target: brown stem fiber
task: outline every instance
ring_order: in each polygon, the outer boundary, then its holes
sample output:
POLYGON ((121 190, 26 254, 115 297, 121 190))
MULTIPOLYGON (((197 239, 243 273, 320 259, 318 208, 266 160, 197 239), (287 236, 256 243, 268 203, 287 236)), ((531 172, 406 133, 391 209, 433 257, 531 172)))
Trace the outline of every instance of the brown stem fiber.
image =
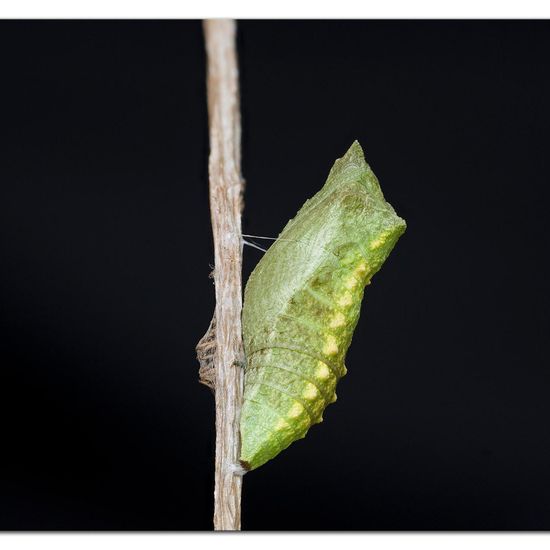
POLYGON ((244 183, 241 174, 241 135, 236 38, 236 23, 232 20, 205 20, 204 29, 207 58, 207 84, 210 142, 209 171, 210 206, 214 245, 215 266, 213 274, 216 302, 214 317, 208 331, 196 347, 200 365, 200 380, 215 391, 216 429, 214 513, 214 530, 240 530, 242 473, 238 466, 240 446, 239 424, 243 390, 243 370, 244 358, 241 323, 242 297, 242 241, 241 218, 244 183))

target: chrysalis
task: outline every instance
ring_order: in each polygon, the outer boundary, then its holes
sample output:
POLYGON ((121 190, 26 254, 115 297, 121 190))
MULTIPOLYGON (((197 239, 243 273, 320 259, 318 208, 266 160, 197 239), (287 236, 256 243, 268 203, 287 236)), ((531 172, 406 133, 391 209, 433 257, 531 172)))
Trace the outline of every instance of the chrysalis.
POLYGON ((322 421, 322 414, 326 406, 336 400, 335 388, 338 380, 347 373, 344 359, 358 320, 364 288, 382 265, 406 227, 405 222, 385 200, 376 177, 365 161, 359 142, 354 142, 344 157, 336 161, 323 188, 302 207, 294 219, 290 220, 278 238, 256 266, 246 285, 243 310, 243 333, 246 357, 244 399, 241 417, 241 465, 248 470, 255 469, 274 457, 296 440, 304 437, 311 426, 322 421))

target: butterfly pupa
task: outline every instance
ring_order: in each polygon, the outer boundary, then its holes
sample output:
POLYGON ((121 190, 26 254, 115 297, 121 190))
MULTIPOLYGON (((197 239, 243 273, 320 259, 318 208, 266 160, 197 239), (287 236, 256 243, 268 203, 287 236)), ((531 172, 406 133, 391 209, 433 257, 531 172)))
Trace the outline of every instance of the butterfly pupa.
POLYGON ((364 288, 382 265, 406 228, 406 224, 384 198, 378 180, 366 162, 360 145, 355 141, 342 159, 336 161, 323 188, 304 204, 296 216, 289 221, 277 239, 255 267, 246 285, 243 309, 243 335, 246 357, 244 394, 240 425, 241 442, 240 463, 247 470, 253 470, 273 458, 295 441, 304 437, 311 425, 321 422, 324 408, 336 400, 336 386, 339 379, 346 374, 345 357, 359 317, 364 288))

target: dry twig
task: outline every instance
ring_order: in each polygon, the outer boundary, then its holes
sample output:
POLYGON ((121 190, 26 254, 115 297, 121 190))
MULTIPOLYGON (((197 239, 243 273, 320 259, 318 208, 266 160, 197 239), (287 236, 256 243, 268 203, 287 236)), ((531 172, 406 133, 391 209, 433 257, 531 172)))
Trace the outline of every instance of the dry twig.
POLYGON ((241 139, 237 60, 235 38, 235 22, 231 20, 205 20, 204 29, 208 63, 207 80, 210 141, 209 173, 210 185, 210 204, 215 256, 214 276, 216 300, 215 314, 209 329, 197 346, 197 354, 201 363, 200 376, 202 382, 214 389, 216 405, 216 436, 214 529, 219 530, 239 530, 242 475, 238 475, 238 457, 240 448, 239 425, 243 386, 243 365, 244 357, 241 324, 242 296, 242 237, 241 224, 242 196, 244 184, 241 174, 240 143, 241 139))

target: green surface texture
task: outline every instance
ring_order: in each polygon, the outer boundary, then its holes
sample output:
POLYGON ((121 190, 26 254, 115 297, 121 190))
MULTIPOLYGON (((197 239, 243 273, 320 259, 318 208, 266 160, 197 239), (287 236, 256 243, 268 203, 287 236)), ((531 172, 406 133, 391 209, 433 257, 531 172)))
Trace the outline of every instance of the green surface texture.
POLYGON ((304 437, 311 426, 322 421, 322 414, 327 405, 337 400, 335 390, 338 379, 346 374, 345 357, 359 317, 364 288, 379 269, 406 228, 406 224, 385 200, 376 177, 366 162, 360 145, 355 141, 342 159, 336 161, 323 188, 302 207, 294 219, 290 220, 278 238, 256 266, 246 285, 243 310, 243 334, 246 357, 244 399, 241 417, 241 464, 248 470, 255 469, 274 457, 296 440, 304 437))

